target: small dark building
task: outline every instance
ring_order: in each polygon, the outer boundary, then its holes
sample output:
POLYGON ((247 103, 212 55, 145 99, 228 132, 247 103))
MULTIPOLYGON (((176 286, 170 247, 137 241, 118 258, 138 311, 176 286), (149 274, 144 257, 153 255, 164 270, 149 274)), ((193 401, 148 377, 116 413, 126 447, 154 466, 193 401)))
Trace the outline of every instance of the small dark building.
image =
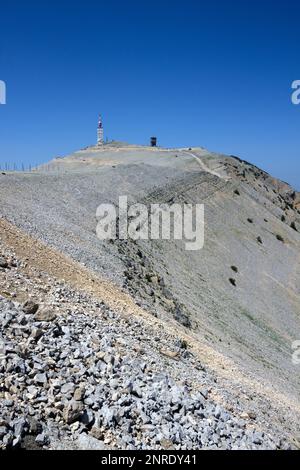
POLYGON ((150 142, 150 143, 152 147, 156 147, 157 145, 157 138, 155 137, 151 137, 150 142))

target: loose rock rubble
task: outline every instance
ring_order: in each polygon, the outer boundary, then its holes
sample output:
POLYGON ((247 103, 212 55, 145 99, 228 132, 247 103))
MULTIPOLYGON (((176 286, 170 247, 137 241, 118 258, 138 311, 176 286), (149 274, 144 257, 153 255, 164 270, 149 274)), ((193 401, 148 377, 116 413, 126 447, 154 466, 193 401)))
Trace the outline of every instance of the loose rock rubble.
POLYGON ((158 330, 154 333, 146 329, 141 320, 133 318, 125 318, 112 311, 104 304, 71 289, 63 283, 49 279, 42 272, 33 280, 19 270, 20 263, 16 260, 15 267, 10 268, 8 280, 17 284, 28 297, 23 304, 0 295, 0 444, 2 448, 78 448, 101 449, 105 448, 134 449, 196 449, 200 448, 243 449, 266 449, 289 448, 289 444, 283 439, 273 437, 254 426, 249 415, 244 419, 227 410, 211 399, 207 383, 213 384, 215 380, 212 374, 204 369, 189 351, 185 343, 158 330), (36 298, 41 290, 48 291, 45 304, 29 296, 30 287, 36 298), (189 377, 197 377, 197 386, 189 381, 189 377), (37 288, 38 280, 43 287, 37 288))
MULTIPOLYGON (((159 338, 156 345, 151 341, 152 352, 145 348, 143 337, 135 342, 155 357, 161 370, 166 370, 174 380, 181 381, 187 377, 192 382, 212 389, 211 395, 226 407, 230 404, 237 416, 254 411, 257 415, 255 425, 274 436, 297 436, 299 432, 299 369, 293 365, 291 343, 299 337, 299 254, 300 247, 299 230, 300 193, 250 164, 200 148, 180 149, 150 149, 116 143, 112 146, 88 148, 50 163, 51 171, 44 172, 39 168, 30 174, 10 172, 0 176, 0 236, 19 252, 29 267, 35 265, 85 292, 89 273, 80 273, 81 267, 122 288, 146 314, 152 313, 156 318, 150 317, 149 322, 163 323, 166 331, 172 331, 189 338, 188 345, 207 368, 215 371, 218 382, 213 384, 211 374, 199 374, 190 358, 187 363, 179 356, 160 354, 159 350, 173 351, 174 338, 164 338, 157 330, 153 335, 159 338), (150 209, 151 203, 184 204, 205 204, 205 244, 203 250, 187 251, 183 240, 137 240, 98 240, 96 208, 105 202, 117 206, 121 195, 128 195, 128 204, 143 203, 150 209), (72 275, 72 267, 66 270, 62 259, 51 259, 47 246, 79 262, 78 273, 72 275), (231 266, 239 268, 233 276, 231 266), (46 246, 40 251, 40 241, 46 246), (19 242, 17 227, 21 230, 19 242), (285 242, 276 239, 279 234, 285 242), (234 279, 235 288, 228 279, 234 279), (38 240, 35 248, 33 239, 38 240)), ((43 278, 37 289, 31 284, 20 299, 18 286, 5 283, 0 294, 23 304, 30 297, 41 305, 38 313, 51 307, 54 279, 43 278), (43 290, 47 283, 51 285, 44 297, 43 290)), ((0 247, 2 259, 0 273, 4 278, 15 270, 9 263, 12 254, 0 247)), ((55 306, 54 313, 59 316, 67 302, 61 297, 55 306)), ((107 294, 99 293, 99 299, 109 301, 115 295, 110 285, 107 294)), ((92 310, 88 300, 83 310, 90 315, 92 310)), ((32 333, 37 339, 42 333, 40 327, 32 333)), ((96 296, 95 288, 86 290, 96 296)), ((115 303, 113 309, 120 313, 115 303)))

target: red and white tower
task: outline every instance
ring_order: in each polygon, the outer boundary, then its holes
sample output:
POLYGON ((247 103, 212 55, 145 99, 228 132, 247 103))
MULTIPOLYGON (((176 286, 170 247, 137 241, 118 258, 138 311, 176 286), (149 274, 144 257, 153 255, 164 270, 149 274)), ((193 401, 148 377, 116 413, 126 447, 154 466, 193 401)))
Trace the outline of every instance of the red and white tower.
POLYGON ((103 145, 104 141, 103 132, 103 128, 102 119, 101 115, 99 115, 97 131, 97 144, 99 145, 103 145))

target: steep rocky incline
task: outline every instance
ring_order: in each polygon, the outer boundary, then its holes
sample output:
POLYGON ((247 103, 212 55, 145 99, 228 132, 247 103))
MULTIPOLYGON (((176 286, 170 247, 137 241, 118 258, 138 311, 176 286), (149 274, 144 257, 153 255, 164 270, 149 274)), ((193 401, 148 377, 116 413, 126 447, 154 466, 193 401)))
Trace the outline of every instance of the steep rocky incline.
POLYGON ((40 271, 32 266, 29 249, 27 261, 19 259, 7 245, 1 241, 0 297, 0 446, 4 448, 101 449, 110 448, 133 449, 185 449, 208 448, 235 449, 286 449, 296 445, 280 429, 269 425, 252 398, 246 397, 251 401, 245 409, 238 398, 219 387, 225 406, 213 394, 218 387, 216 375, 201 363, 187 342, 138 317, 122 315, 108 307, 105 302, 73 288, 61 280, 55 279, 45 271, 40 271))
MULTIPOLYGON (((300 368, 292 363, 292 341, 300 339, 300 195, 289 186, 256 167, 236 157, 219 155, 201 148, 185 149, 154 149, 115 143, 101 148, 92 147, 63 158, 56 159, 30 173, 0 173, 0 224, 4 258, 8 249, 15 250, 19 259, 27 258, 26 250, 31 246, 31 259, 37 270, 33 279, 45 270, 54 282, 66 281, 72 288, 105 303, 111 313, 135 318, 185 341, 200 361, 216 375, 217 382, 211 383, 213 398, 224 404, 241 402, 239 413, 247 412, 248 399, 265 426, 276 436, 277 430, 297 441, 299 410, 300 368), (100 241, 96 235, 96 209, 100 203, 117 203, 120 195, 127 195, 129 202, 158 203, 205 203, 205 247, 197 252, 185 251, 184 241, 176 240, 100 241), (22 239, 22 246, 15 244, 22 239), (273 413, 274 407, 281 411, 273 413)), ((179 381, 184 371, 176 361, 179 381)), ((16 315, 20 315, 20 305, 15 305, 16 315)), ((8 299, 13 290, 7 285, 8 299)), ((10 270, 2 267, 2 273, 9 274, 10 270)), ((35 296, 30 285, 28 293, 35 296)), ((22 305, 26 297, 17 300, 22 305)), ((195 368, 195 381, 199 379, 195 368)), ((172 342, 167 347, 172 350, 172 342)))

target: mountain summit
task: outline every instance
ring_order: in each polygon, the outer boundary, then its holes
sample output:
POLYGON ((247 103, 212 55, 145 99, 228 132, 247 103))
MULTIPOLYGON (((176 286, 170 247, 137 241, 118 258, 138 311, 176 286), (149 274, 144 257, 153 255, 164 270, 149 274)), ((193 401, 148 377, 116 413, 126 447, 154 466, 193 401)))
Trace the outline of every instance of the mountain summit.
MULTIPOLYGON (((159 332, 164 330, 166 334, 159 349, 178 379, 185 380, 177 355, 168 344, 168 333, 179 337, 187 357, 198 357, 201 363, 198 380, 202 377, 205 383, 205 368, 213 374, 209 387, 214 398, 231 404, 229 408, 245 416, 257 415, 264 428, 286 436, 290 442, 294 442, 297 426, 300 370, 292 361, 292 343, 300 337, 300 194, 288 185, 240 158, 213 153, 201 147, 193 148, 168 149, 110 143, 102 146, 89 147, 62 158, 57 158, 29 173, 6 172, 0 175, 1 223, 2 250, 10 250, 18 257, 38 270, 76 287, 95 297, 101 292, 103 302, 111 301, 116 312, 119 304, 133 322, 143 310, 147 323, 157 330, 158 342, 162 340, 159 332), (98 240, 96 233, 96 209, 101 204, 117 204, 119 196, 125 195, 131 203, 156 204, 205 204, 205 241, 202 251, 188 252, 180 240, 98 240), (45 268, 34 253, 34 239, 45 258, 45 268), (85 282, 77 280, 83 269, 85 282), (240 396, 240 405, 235 399, 240 396)), ((15 301, 25 301, 24 292, 15 286, 15 301)), ((143 349, 146 343, 136 337, 136 347, 143 349)), ((3 290, 0 295, 10 298, 3 290)), ((75 314, 71 321, 77 322, 75 314)))

